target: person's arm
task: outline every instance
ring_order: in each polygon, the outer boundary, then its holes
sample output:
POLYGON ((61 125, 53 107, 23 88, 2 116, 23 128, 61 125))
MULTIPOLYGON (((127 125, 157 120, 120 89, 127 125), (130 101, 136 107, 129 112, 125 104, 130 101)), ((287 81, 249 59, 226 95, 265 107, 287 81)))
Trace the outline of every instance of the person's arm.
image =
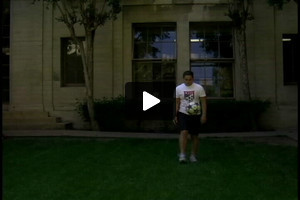
POLYGON ((178 121, 178 114, 180 107, 180 101, 181 103, 180 98, 176 98, 176 104, 175 115, 174 120, 176 124, 178 121))
POLYGON ((202 105, 202 111, 201 122, 202 124, 206 123, 207 119, 207 102, 206 97, 200 97, 201 107, 202 105))

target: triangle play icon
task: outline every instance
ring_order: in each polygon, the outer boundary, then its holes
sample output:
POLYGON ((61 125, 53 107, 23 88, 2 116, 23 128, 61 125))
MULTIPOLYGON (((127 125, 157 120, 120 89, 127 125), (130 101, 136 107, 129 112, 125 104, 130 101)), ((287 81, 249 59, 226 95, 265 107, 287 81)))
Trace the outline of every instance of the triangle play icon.
POLYGON ((143 111, 145 111, 154 106, 158 104, 159 102, 160 104, 160 99, 159 99, 145 91, 143 91, 143 111))

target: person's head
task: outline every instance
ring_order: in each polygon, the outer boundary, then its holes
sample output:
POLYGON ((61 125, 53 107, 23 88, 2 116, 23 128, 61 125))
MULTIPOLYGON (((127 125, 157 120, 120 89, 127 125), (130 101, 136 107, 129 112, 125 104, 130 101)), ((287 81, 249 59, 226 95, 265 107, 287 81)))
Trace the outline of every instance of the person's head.
POLYGON ((192 71, 186 71, 183 73, 183 77, 185 85, 188 86, 192 85, 194 81, 194 75, 192 71))

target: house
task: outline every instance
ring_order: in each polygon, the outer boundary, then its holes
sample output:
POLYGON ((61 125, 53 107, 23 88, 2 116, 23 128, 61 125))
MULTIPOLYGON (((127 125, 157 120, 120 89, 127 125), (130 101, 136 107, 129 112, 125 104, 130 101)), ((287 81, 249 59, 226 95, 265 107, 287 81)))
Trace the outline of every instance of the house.
MULTIPOLYGON (((234 40, 231 19, 224 14, 228 11, 228 0, 122 0, 122 11, 118 16, 117 20, 108 22, 97 30, 95 38, 94 83, 94 98, 113 97, 124 95, 126 82, 139 81, 173 81, 177 84, 181 83, 183 71, 190 69, 195 72, 195 80, 205 86, 209 99, 243 99, 237 42, 234 40)), ((75 109, 76 101, 84 99, 85 91, 83 75, 79 49, 70 39, 69 33, 64 24, 57 21, 58 10, 51 7, 47 8, 47 3, 37 2, 33 5, 31 0, 10 0, 10 43, 9 50, 5 53, 2 49, 2 55, 9 58, 9 86, 4 94, 6 101, 4 107, 6 113, 17 113, 29 116, 42 112, 52 117, 61 118, 63 122, 72 122, 74 128, 78 129, 86 127, 75 109)), ((256 1, 250 6, 255 20, 247 21, 247 46, 249 70, 250 89, 253 99, 268 100, 272 102, 272 106, 262 117, 261 121, 267 129, 286 130, 297 129, 298 109, 298 94, 297 75, 299 64, 295 55, 295 38, 298 30, 297 11, 297 5, 293 0, 286 4, 282 10, 272 7, 265 1, 256 1)), ((77 27, 78 35, 84 40, 83 28, 77 27)))

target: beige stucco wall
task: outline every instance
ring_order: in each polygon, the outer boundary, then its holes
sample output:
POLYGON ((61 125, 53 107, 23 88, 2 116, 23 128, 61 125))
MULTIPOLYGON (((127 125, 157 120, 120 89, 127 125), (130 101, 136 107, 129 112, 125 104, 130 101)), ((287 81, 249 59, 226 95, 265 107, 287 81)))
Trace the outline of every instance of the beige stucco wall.
POLYGON ((11 66, 10 71, 10 77, 11 109, 42 109, 42 98, 41 94, 42 90, 42 60, 42 39, 43 35, 42 30, 42 17, 43 10, 41 6, 37 5, 36 12, 32 12, 31 5, 26 1, 11 1, 11 33, 10 56, 10 62, 11 66))
MULTIPOLYGON (((60 44, 60 37, 68 37, 69 33, 65 25, 56 21, 57 12, 51 8, 46 10, 46 5, 41 2, 32 5, 30 0, 11 0, 11 7, 11 95, 10 110, 44 110, 50 112, 54 116, 58 116, 66 120, 74 122, 74 127, 79 128, 85 125, 74 110, 76 99, 83 99, 85 92, 85 87, 61 87, 60 44)), ((177 0, 126 0, 124 4, 123 11, 118 15, 118 19, 113 22, 108 22, 97 30, 95 40, 94 92, 96 98, 109 97, 124 95, 125 83, 132 81, 132 23, 161 22, 175 22, 177 26, 177 82, 180 83, 182 72, 189 69, 190 58, 189 51, 189 22, 214 21, 231 21, 224 14, 227 10, 226 1, 221 0, 205 1, 191 0, 187 1, 177 0)), ((283 86, 282 48, 281 37, 283 33, 297 33, 297 9, 294 2, 287 4, 282 11, 275 10, 264 2, 256 0, 253 9, 255 19, 247 23, 247 35, 251 91, 254 98, 258 98, 262 100, 271 100, 273 104, 272 108, 262 119, 266 126, 272 128, 297 128, 297 86, 283 86)), ((238 65, 235 65, 235 99, 241 99, 241 92, 238 65)), ((77 28, 79 37, 83 35, 83 30, 77 28)))
POLYGON ((248 43, 249 63, 252 91, 253 97, 262 100, 269 100, 272 102, 272 106, 268 112, 264 114, 263 118, 261 119, 266 127, 276 129, 296 129, 298 125, 298 89, 297 85, 284 85, 283 80, 283 67, 282 34, 291 33, 296 34, 298 29, 297 12, 297 4, 292 1, 284 6, 283 10, 276 9, 263 2, 255 1, 254 8, 254 21, 249 22, 248 33, 248 43))

